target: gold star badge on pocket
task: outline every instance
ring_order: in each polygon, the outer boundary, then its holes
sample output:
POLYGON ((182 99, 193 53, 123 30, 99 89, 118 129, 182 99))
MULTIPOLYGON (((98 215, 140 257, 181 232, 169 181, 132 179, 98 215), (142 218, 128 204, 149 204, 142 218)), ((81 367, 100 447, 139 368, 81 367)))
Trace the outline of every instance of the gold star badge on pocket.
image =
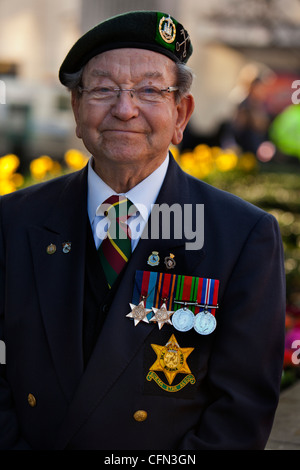
POLYGON ((157 359, 150 368, 147 377, 147 381, 153 380, 163 389, 170 392, 175 392, 182 389, 188 383, 195 384, 195 378, 192 374, 187 362, 188 357, 195 348, 181 348, 178 343, 173 333, 168 342, 163 346, 155 344, 150 344, 157 356, 157 359), (170 386, 178 373, 187 374, 179 384, 172 386, 170 386), (164 373, 169 385, 163 383, 159 376, 154 372, 160 372, 160 371, 164 373))

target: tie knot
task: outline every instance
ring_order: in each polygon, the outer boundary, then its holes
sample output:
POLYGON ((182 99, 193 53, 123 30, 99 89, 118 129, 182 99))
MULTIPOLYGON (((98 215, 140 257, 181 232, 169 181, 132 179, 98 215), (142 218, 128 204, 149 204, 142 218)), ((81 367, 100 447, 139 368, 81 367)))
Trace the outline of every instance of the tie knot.
POLYGON ((114 195, 107 199, 100 207, 101 211, 105 216, 105 218, 97 224, 97 231, 99 225, 104 223, 107 227, 107 231, 106 236, 103 240, 98 251, 102 265, 106 275, 109 287, 111 287, 122 270, 128 261, 131 253, 131 243, 130 230, 127 224, 127 220, 135 211, 135 207, 126 197, 114 195))
POLYGON ((101 207, 105 216, 112 220, 117 220, 126 221, 129 217, 135 213, 135 208, 131 201, 124 196, 113 195, 104 201, 101 207))

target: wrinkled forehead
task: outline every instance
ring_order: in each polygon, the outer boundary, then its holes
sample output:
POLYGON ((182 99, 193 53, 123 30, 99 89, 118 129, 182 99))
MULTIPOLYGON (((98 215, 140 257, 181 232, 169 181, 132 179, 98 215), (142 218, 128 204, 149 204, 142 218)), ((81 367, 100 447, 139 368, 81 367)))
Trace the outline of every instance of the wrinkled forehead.
POLYGON ((176 65, 171 59, 159 53, 146 50, 127 48, 107 51, 99 54, 91 59, 84 68, 83 77, 83 81, 96 81, 105 78, 122 83, 130 82, 134 83, 145 79, 160 82, 170 82, 172 85, 176 77, 176 65))

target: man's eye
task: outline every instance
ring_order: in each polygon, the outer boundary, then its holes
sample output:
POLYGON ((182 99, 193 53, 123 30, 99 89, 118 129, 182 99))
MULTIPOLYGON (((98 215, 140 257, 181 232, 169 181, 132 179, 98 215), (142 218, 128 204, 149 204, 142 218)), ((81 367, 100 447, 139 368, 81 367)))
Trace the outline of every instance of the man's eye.
POLYGON ((142 87, 139 91, 140 93, 149 94, 159 94, 159 90, 157 88, 153 87, 142 87))
POLYGON ((101 93, 106 94, 104 93, 109 93, 113 92, 112 88, 108 87, 98 87, 94 89, 93 92, 97 93, 101 93))

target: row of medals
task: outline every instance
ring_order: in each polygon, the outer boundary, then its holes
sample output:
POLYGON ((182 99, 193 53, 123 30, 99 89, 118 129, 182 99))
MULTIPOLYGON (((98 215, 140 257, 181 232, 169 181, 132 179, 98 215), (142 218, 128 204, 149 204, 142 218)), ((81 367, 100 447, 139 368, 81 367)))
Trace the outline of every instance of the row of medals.
MULTIPOLYGON (((196 303, 182 302, 177 302, 185 305, 176 311, 168 311, 165 303, 164 302, 160 308, 147 309, 144 304, 144 299, 138 305, 130 304, 132 311, 128 314, 126 316, 134 319, 135 326, 141 321, 148 323, 151 322, 157 322, 160 330, 164 324, 173 325, 175 329, 181 332, 187 332, 193 328, 198 333, 202 335, 207 335, 213 332, 216 327, 216 318, 207 310, 207 306, 204 306, 204 310, 195 315, 186 305, 203 306, 196 303), (154 316, 148 321, 147 315, 153 310, 154 316)), ((216 308, 219 306, 211 306, 216 308)))

